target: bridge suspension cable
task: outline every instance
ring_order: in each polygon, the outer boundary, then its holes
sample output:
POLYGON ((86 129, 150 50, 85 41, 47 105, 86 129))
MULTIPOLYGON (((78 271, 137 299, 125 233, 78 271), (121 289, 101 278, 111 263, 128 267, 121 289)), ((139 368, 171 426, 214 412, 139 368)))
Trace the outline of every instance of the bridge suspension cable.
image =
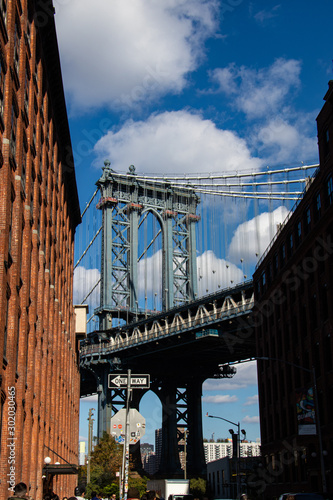
MULTIPOLYGON (((268 168, 257 171, 239 171, 235 172, 145 175, 131 172, 121 173, 112 171, 111 176, 120 185, 125 176, 141 187, 142 201, 161 193, 163 204, 168 192, 179 189, 198 195, 196 241, 198 288, 198 297, 245 280, 252 275, 252 270, 280 226, 292 211, 319 166, 315 164, 301 165, 295 167, 268 168)), ((96 189, 82 212, 82 223, 77 229, 75 250, 76 256, 74 287, 76 303, 88 303, 90 312, 88 323, 95 317, 95 311, 99 306, 101 275, 101 255, 102 211, 96 209, 96 198, 100 189, 96 189)), ((136 301, 137 312, 158 312, 161 307, 161 289, 166 286, 162 282, 160 270, 163 250, 163 236, 161 222, 151 210, 143 210, 138 219, 139 237, 139 250, 137 263, 140 283, 140 296, 136 301)), ((127 213, 125 208, 118 236, 113 235, 116 253, 111 257, 114 261, 111 282, 119 281, 121 291, 123 285, 120 279, 119 259, 127 259, 129 244, 126 226, 127 213)), ((184 217, 184 226, 179 225, 179 236, 184 232, 184 239, 174 243, 174 272, 182 279, 182 253, 186 246, 186 223, 184 217)), ((177 206, 185 201, 180 197, 166 212, 173 225, 177 223, 177 206)), ((119 318, 129 314, 119 302, 119 318)), ((129 198, 129 193, 123 193, 125 200, 129 198)), ((117 203, 117 196, 109 203, 117 203)), ((179 287, 174 293, 182 293, 179 287)))
MULTIPOLYGON (((236 197, 252 199, 293 200, 297 200, 302 193, 302 190, 286 191, 281 192, 273 191, 261 191, 256 189, 255 192, 250 192, 245 189, 263 187, 276 188, 280 185, 288 186, 294 184, 303 185, 308 181, 309 177, 298 177, 294 179, 289 179, 289 174, 295 174, 299 172, 312 172, 320 165, 314 164, 309 165, 302 165, 295 167, 289 167, 257 171, 249 171, 230 173, 190 174, 174 175, 154 175, 126 174, 139 182, 147 182, 159 184, 162 182, 170 183, 173 187, 179 187, 203 194, 225 197, 236 197), (265 176, 269 178, 258 182, 253 179, 265 176), (252 181, 245 182, 241 182, 241 179, 252 178, 252 181), (288 178, 282 178, 281 175, 288 175, 288 178), (231 192, 230 188, 239 188, 231 192), (274 181, 270 179, 273 175, 275 177, 274 181), (237 179, 237 183, 230 181, 237 179), (206 179, 210 183, 204 183, 206 179)), ((114 172, 111 174, 116 178, 125 174, 114 172)))
POLYGON ((84 251, 81 256, 76 263, 74 267, 74 271, 87 253, 90 247, 91 247, 95 240, 98 236, 102 229, 102 226, 100 226, 100 227, 84 251))
MULTIPOLYGON (((199 181, 207 179, 209 180, 226 179, 249 177, 254 177, 279 174, 294 173, 300 171, 312 171, 319 167, 319 164, 303 165, 294 167, 276 168, 276 169, 253 171, 239 171, 224 173, 215 173, 199 174, 195 173, 171 175, 160 174, 150 175, 132 174, 135 179, 155 181, 160 183, 163 179, 167 182, 174 182, 183 184, 190 180, 195 181, 199 181)), ((124 173, 115 173, 111 174, 115 176, 120 175, 124 175, 124 173)), ((130 174, 126 174, 130 176, 130 174)))

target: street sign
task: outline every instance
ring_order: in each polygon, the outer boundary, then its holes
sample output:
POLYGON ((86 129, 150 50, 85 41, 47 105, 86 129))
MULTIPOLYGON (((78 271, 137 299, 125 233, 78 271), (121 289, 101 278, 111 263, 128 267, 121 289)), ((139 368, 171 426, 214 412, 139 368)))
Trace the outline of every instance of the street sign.
MULTIPOLYGON (((116 387, 120 388, 127 387, 128 379, 127 374, 108 374, 108 388, 112 389, 116 387)), ((150 388, 150 375, 148 374, 131 375, 130 380, 130 384, 131 388, 139 388, 143 389, 146 388, 150 388)))
MULTIPOLYGON (((145 418, 135 409, 131 408, 129 411, 129 444, 134 444, 140 440, 145 434, 145 418)), ((119 444, 124 444, 125 440, 126 424, 126 409, 121 409, 111 418, 110 427, 110 433, 119 444)))

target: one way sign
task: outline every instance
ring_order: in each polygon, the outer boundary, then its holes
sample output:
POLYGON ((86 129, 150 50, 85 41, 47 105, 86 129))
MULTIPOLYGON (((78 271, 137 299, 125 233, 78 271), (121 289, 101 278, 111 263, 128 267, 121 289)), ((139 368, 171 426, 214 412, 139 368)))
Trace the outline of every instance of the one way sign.
MULTIPOLYGON (((139 375, 131 375, 130 380, 130 388, 139 388, 143 389, 146 388, 150 388, 150 374, 141 374, 139 375)), ((128 378, 127 374, 119 374, 115 375, 110 373, 108 376, 108 388, 112 389, 116 387, 120 388, 127 387, 128 382, 128 378)))

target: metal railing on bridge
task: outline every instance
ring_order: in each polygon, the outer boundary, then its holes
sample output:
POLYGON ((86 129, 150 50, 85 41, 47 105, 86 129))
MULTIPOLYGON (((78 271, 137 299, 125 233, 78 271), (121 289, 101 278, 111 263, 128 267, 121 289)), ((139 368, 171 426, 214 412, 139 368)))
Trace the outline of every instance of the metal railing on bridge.
POLYGON ((122 327, 112 329, 108 332, 95 332, 98 339, 98 344, 81 345, 80 352, 80 359, 94 355, 106 355, 112 352, 119 351, 139 344, 148 343, 159 339, 193 330, 197 331, 197 335, 201 337, 207 335, 218 335, 218 331, 213 327, 218 323, 247 314, 252 311, 254 301, 252 281, 249 281, 229 291, 224 291, 219 294, 212 294, 205 297, 206 301, 201 300, 189 303, 187 308, 174 308, 164 313, 157 314, 145 320, 122 327), (104 340, 99 334, 109 334, 111 338, 104 340), (236 294, 241 296, 235 300, 236 294))

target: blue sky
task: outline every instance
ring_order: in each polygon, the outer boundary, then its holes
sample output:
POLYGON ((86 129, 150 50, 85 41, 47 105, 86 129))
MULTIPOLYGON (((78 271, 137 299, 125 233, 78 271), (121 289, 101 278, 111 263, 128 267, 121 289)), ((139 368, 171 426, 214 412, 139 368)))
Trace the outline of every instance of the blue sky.
MULTIPOLYGON (((74 155, 79 196, 82 210, 93 192, 105 158, 110 159, 112 168, 124 173, 132 163, 140 173, 221 172, 317 162, 316 117, 322 105, 328 82, 333 77, 332 27, 333 3, 329 0, 258 1, 234 0, 98 0, 54 0, 58 38, 74 155)), ((204 386, 203 411, 241 423, 251 440, 259 436, 257 393, 255 367, 245 363, 239 367, 237 376, 231 381, 207 381, 204 386)), ((159 407, 154 398, 146 401, 140 410, 148 413, 151 423, 146 440, 153 442, 153 428, 160 426, 159 407)), ((204 418, 204 437, 227 437, 229 425, 217 420, 204 418)), ((81 436, 87 436, 87 415, 92 402, 84 402, 81 413, 81 436)))

